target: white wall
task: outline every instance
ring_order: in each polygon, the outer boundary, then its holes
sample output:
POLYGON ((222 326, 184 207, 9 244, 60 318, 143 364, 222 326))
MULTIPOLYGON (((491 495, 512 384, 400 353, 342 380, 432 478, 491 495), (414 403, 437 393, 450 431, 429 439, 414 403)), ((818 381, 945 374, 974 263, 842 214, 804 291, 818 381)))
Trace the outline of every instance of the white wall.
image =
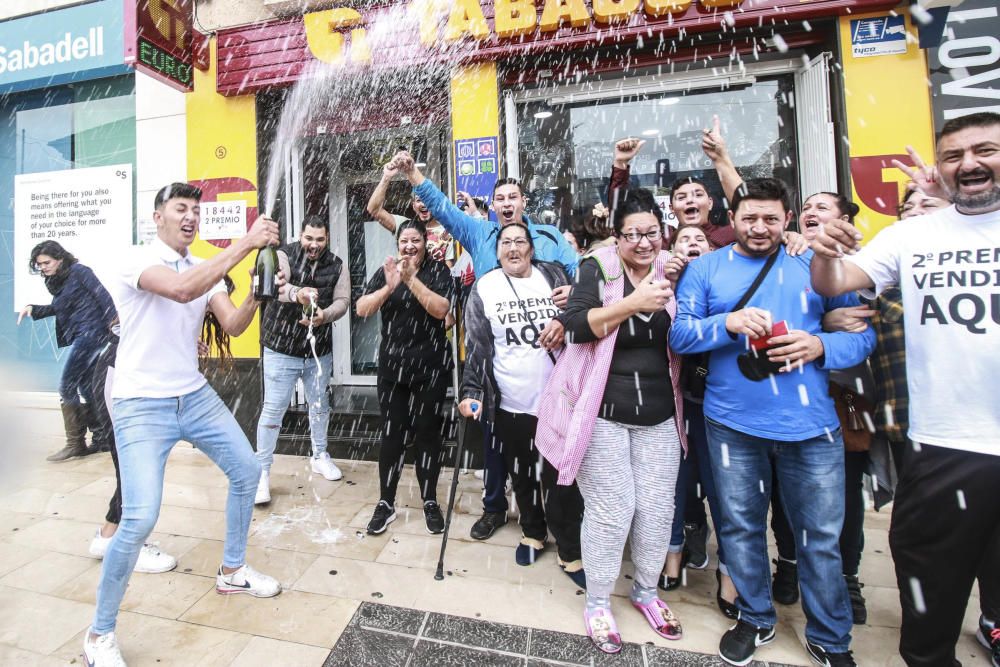
POLYGON ((154 196, 159 189, 172 182, 182 182, 187 180, 186 148, 187 144, 184 94, 137 70, 136 75, 136 141, 137 163, 136 185, 137 195, 137 216, 141 238, 144 222, 151 226, 154 196))
POLYGON ((84 0, 0 0, 0 20, 4 20, 20 16, 69 6, 77 4, 81 4, 84 0))

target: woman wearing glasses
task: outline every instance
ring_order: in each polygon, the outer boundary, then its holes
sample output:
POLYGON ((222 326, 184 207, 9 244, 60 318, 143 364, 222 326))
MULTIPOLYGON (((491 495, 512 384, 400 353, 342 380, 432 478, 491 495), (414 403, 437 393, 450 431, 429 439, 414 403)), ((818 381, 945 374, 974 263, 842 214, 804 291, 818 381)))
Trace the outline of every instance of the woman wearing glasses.
POLYGON ((552 300, 553 289, 570 283, 563 269, 557 264, 535 261, 533 244, 527 227, 516 222, 501 229, 496 247, 500 266, 481 277, 474 286, 466 309, 467 357, 461 389, 460 411, 465 417, 482 418, 492 425, 493 446, 502 453, 513 480, 513 488, 519 509, 522 538, 515 551, 515 561, 522 566, 532 565, 544 548, 549 528, 556 539, 560 566, 578 585, 585 586, 578 536, 583 505, 575 486, 553 488, 555 474, 549 466, 543 473, 534 444, 539 397, 556 360, 555 351, 563 347, 564 329, 552 300))
MULTIPOLYGON (((572 410, 589 410, 580 422, 593 428, 582 427, 567 441, 560 466, 561 482, 573 477, 575 461, 580 463, 575 475, 586 506, 581 535, 584 567, 587 573, 587 601, 584 616, 588 634, 600 650, 613 654, 621 650, 621 640, 611 611, 610 596, 619 575, 625 541, 631 536, 631 556, 636 569, 630 599, 658 635, 672 640, 681 638, 681 623, 658 596, 657 587, 669 540, 674 508, 674 490, 683 446, 681 393, 678 388, 680 368, 667 349, 668 333, 674 306, 671 277, 679 264, 662 249, 664 229, 661 211, 648 190, 633 190, 621 195, 611 218, 618 245, 601 249, 581 262, 576 284, 563 317, 569 343, 590 347, 589 355, 567 354, 567 364, 581 358, 579 371, 587 377, 586 387, 572 410)), ((546 389, 546 400, 555 387, 552 381, 546 389)))

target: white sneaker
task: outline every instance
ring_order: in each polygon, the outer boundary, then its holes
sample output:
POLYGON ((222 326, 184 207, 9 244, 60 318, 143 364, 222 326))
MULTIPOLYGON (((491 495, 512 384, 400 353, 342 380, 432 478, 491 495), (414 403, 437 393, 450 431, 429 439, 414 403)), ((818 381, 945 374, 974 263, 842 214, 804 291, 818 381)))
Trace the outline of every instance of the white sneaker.
POLYGON ((101 534, 100 528, 98 529, 89 546, 89 551, 90 555, 98 559, 103 559, 110 544, 112 538, 110 537, 105 538, 101 534))
POLYGON ((474 477, 479 480, 483 480, 485 471, 481 469, 474 471, 474 477))
POLYGON ((220 565, 217 576, 217 592, 221 594, 247 593, 255 597, 266 598, 278 595, 281 591, 280 583, 274 578, 255 571, 245 563, 240 569, 230 574, 224 574, 220 565))
POLYGON ((312 472, 322 475, 327 481, 337 481, 343 478, 343 474, 333 461, 327 452, 323 452, 318 456, 311 457, 311 468, 312 472))
POLYGON ((136 572, 154 574, 167 572, 176 568, 177 562, 175 558, 168 554, 161 552, 155 545, 147 543, 142 546, 134 571, 136 572))
POLYGON ((114 631, 100 636, 92 642, 90 638, 89 628, 85 637, 83 655, 85 667, 127 667, 119 649, 114 631))
MULTIPOLYGON (((177 563, 174 557, 159 550, 154 544, 145 543, 142 548, 134 570, 135 572, 152 574, 168 572, 176 568, 177 563)), ((100 559, 104 558, 111 541, 111 537, 102 537, 99 528, 89 546, 89 553, 94 557, 100 559)))
POLYGON ((262 470, 257 489, 254 502, 255 505, 265 504, 270 502, 271 498, 269 486, 269 470, 262 470))

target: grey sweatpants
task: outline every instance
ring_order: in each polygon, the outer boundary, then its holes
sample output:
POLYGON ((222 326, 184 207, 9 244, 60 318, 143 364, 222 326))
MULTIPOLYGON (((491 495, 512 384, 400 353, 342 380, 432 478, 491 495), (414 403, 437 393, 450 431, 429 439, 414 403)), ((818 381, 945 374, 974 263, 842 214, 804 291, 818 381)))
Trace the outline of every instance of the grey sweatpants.
POLYGON ((664 563, 670 538, 674 509, 674 492, 679 466, 681 447, 673 417, 654 426, 631 426, 598 418, 587 450, 577 476, 577 482, 584 499, 585 509, 581 533, 583 565, 586 572, 588 594, 603 598, 610 595, 619 576, 625 543, 631 536, 631 553, 636 572, 635 579, 643 587, 656 587, 664 563))

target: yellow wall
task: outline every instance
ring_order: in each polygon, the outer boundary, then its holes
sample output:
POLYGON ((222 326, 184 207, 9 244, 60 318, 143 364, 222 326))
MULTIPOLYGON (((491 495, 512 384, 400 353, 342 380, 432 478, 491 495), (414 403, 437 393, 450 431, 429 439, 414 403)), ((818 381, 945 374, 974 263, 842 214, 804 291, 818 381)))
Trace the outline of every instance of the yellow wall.
MULTIPOLYGON (((194 92, 188 94, 186 100, 188 181, 193 181, 220 178, 243 178, 257 185, 257 156, 254 96, 224 97, 216 93, 216 42, 212 37, 211 51, 211 68, 207 71, 194 70, 194 92)), ((233 356, 254 358, 259 356, 259 317, 255 319, 245 333, 232 341, 233 356)), ((236 284, 233 300, 239 305, 250 290, 249 271, 255 259, 255 252, 242 261, 230 274, 236 284)), ((257 191, 220 194, 219 200, 246 200, 248 207, 257 207, 257 191)), ((210 257, 220 252, 219 248, 197 238, 192 248, 194 255, 202 257, 210 257)))
POLYGON ((895 206, 906 180, 905 175, 890 164, 893 157, 905 155, 905 147, 910 144, 929 162, 933 160, 933 131, 927 69, 924 52, 919 49, 916 39, 917 32, 905 7, 899 6, 896 11, 905 15, 907 31, 912 38, 907 40, 907 50, 904 54, 853 58, 851 48, 851 20, 873 16, 885 16, 888 11, 871 14, 845 16, 840 18, 840 34, 852 179, 853 200, 861 207, 857 225, 868 239, 897 218, 884 210, 895 206), (887 186, 878 188, 878 176, 887 186), (865 165, 869 166, 869 177, 865 179, 865 165))
POLYGON ((499 135, 499 93, 496 64, 491 62, 456 67, 452 75, 450 92, 452 112, 452 134, 454 140, 466 139, 499 135))

